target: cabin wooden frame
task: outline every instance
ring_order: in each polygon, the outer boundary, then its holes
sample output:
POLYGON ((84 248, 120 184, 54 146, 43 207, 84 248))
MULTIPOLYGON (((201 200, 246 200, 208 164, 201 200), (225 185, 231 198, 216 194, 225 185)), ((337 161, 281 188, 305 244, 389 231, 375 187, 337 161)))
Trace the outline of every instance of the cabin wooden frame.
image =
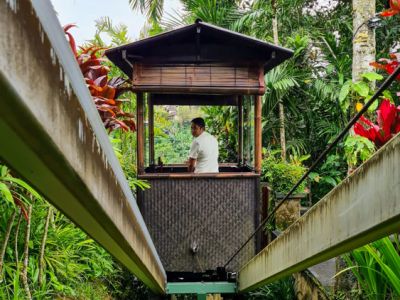
MULTIPOLYGON (((262 154, 262 125, 261 121, 262 97, 265 92, 264 74, 293 55, 292 51, 234 32, 197 20, 194 24, 106 51, 107 56, 132 79, 132 88, 137 96, 137 163, 138 177, 149 181, 151 188, 145 191, 138 191, 138 203, 165 268, 171 274, 182 272, 201 272, 207 269, 215 269, 221 265, 252 232, 259 222, 260 178, 262 154), (228 105, 237 107, 239 120, 238 129, 238 160, 232 164, 220 164, 220 173, 200 174, 188 173, 184 165, 173 165, 157 168, 155 161, 154 136, 154 105, 228 105), (252 101, 254 108, 254 166, 246 166, 243 159, 243 108, 247 101, 252 101), (145 107, 148 108, 149 164, 145 166, 145 107), (198 246, 198 252, 190 250, 194 243, 198 246)), ((229 269, 235 271, 260 249, 258 239, 233 261, 229 269)))

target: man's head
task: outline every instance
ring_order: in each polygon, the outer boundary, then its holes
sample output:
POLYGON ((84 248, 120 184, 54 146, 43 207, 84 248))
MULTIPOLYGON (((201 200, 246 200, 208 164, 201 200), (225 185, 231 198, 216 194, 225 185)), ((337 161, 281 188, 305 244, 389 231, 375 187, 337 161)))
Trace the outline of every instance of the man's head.
POLYGON ((196 118, 191 121, 191 132, 194 137, 197 137, 203 133, 205 129, 205 122, 203 118, 196 118))

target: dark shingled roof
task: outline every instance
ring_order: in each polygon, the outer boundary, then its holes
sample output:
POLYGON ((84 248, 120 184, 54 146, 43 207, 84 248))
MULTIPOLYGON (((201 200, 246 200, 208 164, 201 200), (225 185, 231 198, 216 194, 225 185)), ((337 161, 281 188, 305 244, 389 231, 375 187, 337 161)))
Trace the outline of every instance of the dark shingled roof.
POLYGON ((267 72, 293 55, 293 51, 235 32, 200 21, 196 21, 196 23, 174 30, 170 31, 125 45, 110 49, 106 51, 106 56, 130 77, 132 76, 132 63, 135 62, 167 64, 194 63, 220 63, 251 64, 264 65, 264 72, 267 72))

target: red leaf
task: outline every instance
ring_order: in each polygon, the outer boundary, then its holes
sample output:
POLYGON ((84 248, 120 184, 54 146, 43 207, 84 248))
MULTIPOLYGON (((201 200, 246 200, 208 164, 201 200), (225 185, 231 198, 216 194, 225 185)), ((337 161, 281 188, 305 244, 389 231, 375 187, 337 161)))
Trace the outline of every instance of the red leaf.
POLYGON ((110 69, 102 63, 108 60, 103 58, 104 56, 104 52, 99 52, 107 48, 93 46, 89 47, 80 47, 80 53, 78 56, 76 49, 75 41, 72 35, 66 31, 75 26, 74 24, 69 24, 64 27, 64 29, 77 60, 84 78, 103 123, 106 128, 110 131, 120 128, 126 131, 130 130, 135 131, 136 129, 136 125, 132 118, 133 114, 125 113, 120 107, 122 102, 130 101, 128 100, 120 99, 116 100, 115 98, 127 90, 129 90, 129 86, 119 87, 127 81, 119 77, 113 78, 108 81, 107 80, 110 69), (119 120, 116 117, 128 118, 124 120, 119 120))
POLYGON ((116 100, 112 99, 108 99, 101 97, 94 97, 94 100, 96 104, 106 104, 110 105, 115 106, 116 102, 116 100))
POLYGON ((107 82, 107 75, 103 75, 103 76, 98 77, 94 82, 95 85, 99 86, 104 87, 107 82))
POLYGON ((103 104, 104 105, 100 105, 96 106, 99 111, 107 112, 111 114, 111 116, 115 116, 115 114, 112 109, 111 109, 109 105, 103 104))
POLYGON ((122 84, 126 82, 126 80, 120 77, 114 77, 109 80, 108 85, 112 86, 112 87, 116 88, 122 84))
POLYGON ((371 141, 375 143, 377 142, 377 138, 379 134, 379 127, 374 124, 363 116, 362 115, 360 119, 354 126, 354 132, 359 135, 365 137, 371 141))
MULTIPOLYGON (((374 62, 370 63, 370 65, 378 69, 380 69, 385 70, 388 74, 392 74, 395 70, 398 67, 399 63, 397 60, 398 55, 396 54, 391 55, 391 57, 395 59, 394 60, 386 59, 383 58, 378 61, 383 63, 374 62)), ((396 79, 400 80, 400 76, 399 74, 396 78, 396 79)))
POLYGON ((116 92, 115 88, 109 87, 111 86, 105 85, 107 86, 103 87, 103 91, 102 91, 100 96, 105 97, 103 98, 114 99, 115 97, 115 90, 116 92))
POLYGON ((369 65, 374 67, 378 69, 386 70, 385 65, 383 64, 381 64, 377 62, 373 62, 369 63, 369 65))
POLYGON ((378 110, 377 111, 377 118, 378 124, 382 131, 383 138, 383 142, 384 142, 388 141, 391 137, 391 129, 394 124, 394 122, 396 118, 396 112, 397 114, 396 108, 388 99, 384 99, 381 104, 378 110))
POLYGON ((117 119, 113 119, 111 122, 111 124, 114 124, 121 128, 125 131, 129 131, 130 128, 122 121, 121 121, 117 119))
POLYGON ((28 221, 28 214, 24 205, 22 201, 15 197, 13 197, 15 204, 19 207, 20 207, 21 212, 24 216, 25 220, 28 221))
POLYGON ((68 39, 71 49, 74 54, 74 56, 77 56, 76 45, 75 41, 73 37, 69 32, 65 32, 66 36, 67 34, 68 39))
POLYGON ((126 120, 124 120, 124 122, 128 127, 129 125, 129 129, 133 132, 137 131, 136 130, 136 122, 135 124, 134 120, 128 119, 126 120))
POLYGON ((398 10, 393 9, 390 9, 386 10, 380 13, 380 16, 385 17, 390 17, 400 13, 400 11, 398 10))
POLYGON ((400 1, 398 0, 390 0, 390 9, 384 11, 380 13, 380 16, 385 17, 389 17, 400 13, 400 1))
POLYGON ((75 40, 72 35, 72 34, 69 33, 68 30, 74 27, 78 27, 76 25, 71 23, 72 24, 68 24, 63 27, 64 33, 67 35, 70 46, 75 56, 77 56, 77 53, 75 40))

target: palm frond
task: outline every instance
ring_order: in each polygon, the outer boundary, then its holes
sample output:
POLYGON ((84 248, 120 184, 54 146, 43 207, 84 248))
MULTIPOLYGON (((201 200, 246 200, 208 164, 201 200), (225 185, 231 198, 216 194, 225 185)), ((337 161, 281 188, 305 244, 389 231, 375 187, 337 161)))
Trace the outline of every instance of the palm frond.
POLYGON ((129 0, 129 3, 133 10, 139 10, 143 13, 145 13, 148 18, 149 19, 157 22, 161 20, 163 13, 164 4, 164 0, 129 0))

